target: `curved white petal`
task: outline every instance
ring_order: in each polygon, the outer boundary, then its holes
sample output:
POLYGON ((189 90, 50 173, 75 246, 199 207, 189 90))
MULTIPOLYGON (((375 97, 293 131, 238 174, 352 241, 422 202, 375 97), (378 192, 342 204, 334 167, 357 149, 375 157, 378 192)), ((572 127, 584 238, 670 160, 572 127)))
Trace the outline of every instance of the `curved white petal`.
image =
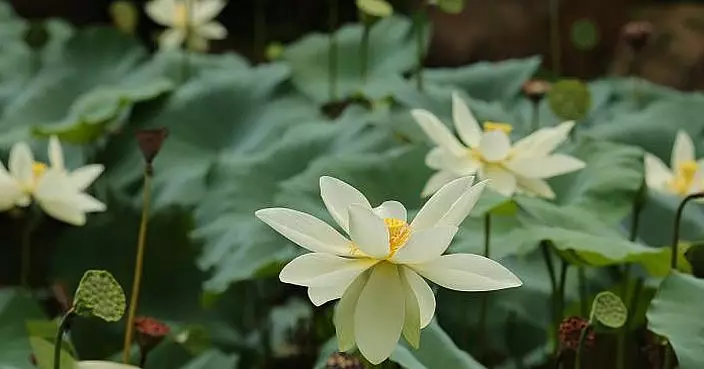
POLYGON ((695 160, 695 150, 694 145, 690 136, 683 130, 679 130, 676 135, 672 151, 671 158, 671 168, 676 169, 681 163, 693 161, 695 160))
POLYGON ((349 250, 350 242, 336 230, 324 222, 311 215, 291 209, 281 208, 269 208, 259 210, 254 213, 257 217, 282 235, 298 245, 311 251, 316 252, 330 253, 340 255, 350 255, 349 250))
POLYGON ((77 169, 69 173, 69 177, 73 185, 77 190, 82 191, 89 187, 102 173, 104 170, 104 166, 101 164, 91 164, 77 169))
POLYGON ((407 265, 419 274, 439 285, 449 289, 468 292, 489 291, 517 287, 522 285, 521 280, 510 271, 497 262, 479 255, 467 254, 454 254, 442 256, 430 262, 422 264, 407 265))
POLYGON ((75 226, 83 226, 86 222, 85 212, 73 203, 69 201, 61 199, 36 199, 41 208, 50 216, 56 219, 75 226))
POLYGON ((654 155, 645 152, 644 158, 645 178, 647 186, 651 188, 661 190, 665 188, 668 182, 672 181, 673 174, 667 167, 664 162, 654 155))
POLYGON ((62 170, 65 170, 64 157, 63 151, 59 140, 56 135, 52 135, 49 140, 48 149, 48 156, 52 167, 62 170))
POLYGON ((459 177, 453 173, 449 171, 440 171, 435 173, 429 178, 424 187, 421 193, 421 197, 427 197, 432 195, 445 185, 459 177))
POLYGON ((349 227, 348 210, 351 205, 356 204, 372 209, 371 205, 367 199, 362 193, 352 186, 336 178, 326 176, 322 176, 319 181, 321 197, 328 211, 336 222, 349 234, 349 227))
POLYGON ((449 208, 445 214, 437 223, 438 226, 445 226, 458 227, 467 217, 478 201, 485 188, 489 182, 486 180, 474 184, 469 190, 465 191, 455 203, 449 208))
POLYGON ((496 165, 490 165, 485 168, 484 173, 485 178, 489 180, 488 186, 495 191, 504 196, 510 197, 516 192, 517 184, 517 180, 514 174, 496 165))
POLYGON ((74 202, 76 207, 87 213, 94 212, 102 212, 106 210, 106 205, 93 197, 87 194, 83 193, 76 193, 71 199, 72 202, 74 202))
POLYGON ((377 265, 372 269, 370 277, 360 294, 354 314, 354 333, 358 348, 367 360, 376 365, 387 359, 395 348, 400 337, 404 323, 405 299, 404 291, 397 266, 389 263, 384 262, 377 265))
POLYGON ((320 306, 330 301, 338 299, 342 297, 347 287, 341 284, 329 287, 308 287, 307 293, 310 300, 315 306, 320 306))
POLYGON ((22 186, 28 187, 32 185, 34 178, 33 169, 34 159, 30 147, 24 142, 14 143, 11 149, 9 156, 9 164, 8 162, 9 171, 18 183, 22 186))
POLYGON ((5 211, 14 207, 19 201, 25 197, 25 196, 22 190, 15 180, 10 174, 2 163, 0 163, 0 211, 5 211))
POLYGON ((421 128, 430 139, 437 145, 447 150, 457 156, 461 156, 465 154, 467 150, 457 139, 451 131, 433 114, 425 110, 417 109, 411 111, 412 115, 421 128))
POLYGON ((371 273, 368 271, 359 275, 345 291, 338 304, 336 305, 333 319, 336 330, 338 345, 340 351, 347 351, 351 349, 355 346, 355 312, 360 295, 365 286, 368 282, 371 273))
POLYGON ((467 176, 453 180, 442 187, 425 203, 411 223, 411 228, 415 231, 419 231, 423 229, 434 227, 450 210, 453 206, 467 191, 471 189, 474 178, 473 176, 467 176))
POLYGON ((507 134, 501 131, 491 131, 483 134, 479 146, 480 153, 485 160, 489 162, 500 162, 507 158, 511 150, 511 144, 510 139, 507 134))
POLYGON ((429 285, 414 271, 410 268, 403 266, 399 267, 410 287, 413 291, 420 307, 421 328, 426 327, 433 319, 436 306, 436 302, 434 294, 429 285))
POLYGON ((407 243, 396 252, 391 259, 394 263, 401 264, 412 264, 428 262, 442 255, 449 246, 458 229, 457 227, 449 226, 437 226, 412 233, 407 243))
POLYGON ((179 28, 171 28, 164 31, 159 37, 159 45, 162 49, 166 50, 171 49, 176 49, 180 47, 184 42, 186 38, 186 33, 183 29, 179 28))
POLYGON ((443 170, 449 170, 460 176, 469 175, 475 173, 481 165, 480 161, 476 160, 473 156, 466 152, 461 156, 457 156, 446 150, 440 147, 436 147, 431 150, 426 157, 425 160, 426 165, 432 169, 443 170))
POLYGON ((175 22, 176 4, 174 0, 156 0, 148 2, 145 6, 145 11, 149 17, 157 23, 163 26, 172 26, 175 22))
POLYGON ((555 194, 549 185, 545 180, 521 177, 517 177, 517 182, 518 190, 528 194, 532 196, 536 196, 548 199, 555 199, 555 194))
POLYGON ((193 1, 193 17, 192 19, 195 24, 202 24, 209 21, 213 19, 223 10, 226 5, 226 1, 216 0, 202 0, 198 1, 193 1))
POLYGON ((388 218, 398 219, 403 221, 407 221, 407 211, 403 204, 397 201, 386 201, 379 206, 373 209, 373 212, 379 217, 383 219, 388 218))
POLYGON ((282 269, 279 275, 281 282, 302 286, 313 287, 332 287, 339 286, 344 289, 361 273, 378 262, 371 259, 365 259, 345 258, 334 255, 323 253, 308 253, 295 258, 282 269))
POLYGON ((196 28, 196 32, 202 37, 211 40, 218 40, 225 39, 228 33, 226 28, 222 24, 218 22, 209 22, 196 28))
POLYGON ((390 250, 388 229, 384 221, 371 210, 363 206, 354 204, 349 207, 350 236, 355 245, 363 252, 367 255, 377 258, 383 258, 389 254, 390 250))
POLYGON ((513 152, 515 156, 545 156, 553 151, 561 144, 567 140, 569 133, 575 125, 575 121, 567 121, 553 127, 542 128, 516 142, 513 146, 513 152))
POLYGON ((453 118, 456 129, 461 140, 468 146, 473 148, 479 146, 480 140, 482 136, 482 131, 480 126, 476 119, 457 92, 453 92, 452 96, 453 104, 453 118))
POLYGON ((560 154, 554 154, 549 156, 537 157, 527 157, 510 160, 507 164, 508 169, 526 178, 537 178, 541 179, 548 178, 579 170, 587 166, 583 161, 568 155, 560 154))

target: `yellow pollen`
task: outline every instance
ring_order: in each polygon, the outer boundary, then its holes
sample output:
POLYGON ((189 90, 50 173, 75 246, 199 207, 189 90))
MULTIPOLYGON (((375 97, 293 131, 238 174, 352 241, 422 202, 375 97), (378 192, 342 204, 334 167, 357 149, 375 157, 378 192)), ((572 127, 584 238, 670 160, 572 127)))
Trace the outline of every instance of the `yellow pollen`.
POLYGON ((34 162, 32 165, 32 170, 35 181, 36 180, 43 176, 47 169, 47 165, 43 163, 39 162, 34 162))
POLYGON ((399 219, 393 218, 385 218, 384 221, 387 227, 389 234, 389 245, 390 253, 389 257, 391 256, 406 244, 410 236, 411 230, 410 226, 404 221, 399 219))
POLYGON ((174 14, 174 25, 182 28, 186 28, 190 22, 189 21, 189 9, 185 2, 190 0, 184 0, 179 2, 175 5, 174 14))
POLYGON ((509 134, 511 133, 512 129, 512 125, 505 123, 487 121, 483 123, 484 129, 485 132, 496 131, 501 131, 508 135, 509 134))
POLYGON ((674 176, 669 184, 670 188, 676 193, 682 195, 687 195, 691 186, 698 168, 696 161, 686 161, 679 164, 675 170, 674 176))

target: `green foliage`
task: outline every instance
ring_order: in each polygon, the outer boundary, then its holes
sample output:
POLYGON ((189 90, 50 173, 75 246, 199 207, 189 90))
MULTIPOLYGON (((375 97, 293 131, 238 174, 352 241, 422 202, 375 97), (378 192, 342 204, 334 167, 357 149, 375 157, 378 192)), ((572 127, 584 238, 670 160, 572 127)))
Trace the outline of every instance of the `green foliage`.
MULTIPOLYGON (((53 361, 54 345, 46 340, 38 337, 30 337, 29 339, 33 354, 37 362, 37 367, 40 369, 53 369, 54 365, 53 361)), ((64 350, 62 353, 60 367, 63 368, 74 368, 76 361, 72 356, 64 350)))
POLYGON ((368 15, 376 17, 385 17, 390 16, 393 12, 393 7, 387 1, 381 0, 357 0, 356 4, 359 10, 368 15))

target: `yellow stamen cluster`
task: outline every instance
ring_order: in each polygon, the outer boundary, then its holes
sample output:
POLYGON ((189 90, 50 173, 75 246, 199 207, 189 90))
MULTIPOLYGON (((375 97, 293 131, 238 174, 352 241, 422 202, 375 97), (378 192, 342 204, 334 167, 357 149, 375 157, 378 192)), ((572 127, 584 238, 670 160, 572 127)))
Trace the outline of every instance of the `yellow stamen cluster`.
POLYGON ((43 163, 39 162, 34 162, 32 165, 32 170, 35 180, 39 179, 45 173, 47 169, 47 165, 43 163))
POLYGON ((505 123, 501 123, 497 122, 487 121, 488 122, 484 122, 483 126, 485 132, 495 131, 499 131, 503 132, 507 135, 511 133, 513 128, 512 125, 505 123))
POLYGON ((175 5, 174 16, 174 24, 178 27, 185 28, 190 24, 189 8, 186 2, 191 0, 183 0, 175 5))
POLYGON ((679 164, 675 170, 674 176, 669 184, 670 188, 676 193, 682 195, 687 195, 694 179, 694 177, 698 169, 698 164, 694 161, 686 161, 679 164))
POLYGON ((410 236, 411 230, 410 226, 404 221, 399 219, 393 218, 385 218, 384 221, 388 229, 389 233, 389 241, 390 257, 394 254, 401 248, 405 245, 408 240, 410 236))

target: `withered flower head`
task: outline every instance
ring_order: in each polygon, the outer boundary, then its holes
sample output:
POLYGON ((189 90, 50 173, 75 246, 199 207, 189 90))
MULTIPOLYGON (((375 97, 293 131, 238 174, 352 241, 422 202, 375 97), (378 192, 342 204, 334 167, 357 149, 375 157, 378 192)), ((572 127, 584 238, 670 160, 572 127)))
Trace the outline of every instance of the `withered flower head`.
POLYGON ((151 165, 154 159, 159 152, 164 141, 168 135, 168 129, 164 127, 161 128, 140 130, 136 132, 136 137, 141 151, 147 164, 151 165))
POLYGON ((549 91, 551 87, 551 83, 547 81, 539 79, 533 79, 523 83, 522 90, 526 97, 527 97, 536 103, 540 101, 549 91))
POLYGON ((155 347, 169 334, 170 328, 162 322, 149 317, 136 317, 134 323, 136 334, 136 340, 142 351, 148 351, 155 347))
POLYGON ((634 51, 640 51, 648 42, 653 32, 653 27, 651 23, 646 21, 634 21, 626 24, 622 29, 621 36, 634 51))
MULTIPOLYGON (((559 327, 559 338, 561 350, 577 350, 579 343, 579 339, 582 329, 583 329, 588 327, 588 321, 580 317, 574 316, 566 318, 562 321, 559 327)), ((585 339, 584 348, 589 348, 593 346, 595 341, 594 331, 590 330, 585 339)))
POLYGON ((363 369, 365 368, 364 364, 360 360, 360 359, 352 355, 342 352, 336 352, 331 355, 326 362, 325 369, 363 369))

